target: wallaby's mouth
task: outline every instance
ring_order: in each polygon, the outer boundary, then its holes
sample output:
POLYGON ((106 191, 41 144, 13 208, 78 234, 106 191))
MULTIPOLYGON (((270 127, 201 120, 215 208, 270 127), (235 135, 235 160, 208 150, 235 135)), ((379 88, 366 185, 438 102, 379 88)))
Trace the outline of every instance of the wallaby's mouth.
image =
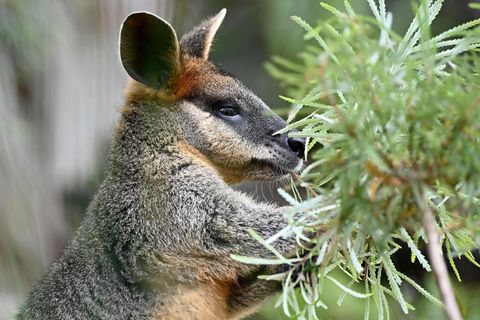
POLYGON ((277 162, 273 159, 272 160, 268 159, 261 159, 253 158, 251 164, 257 167, 266 167, 273 171, 278 178, 280 178, 292 172, 296 172, 300 170, 301 169, 303 165, 303 160, 298 158, 298 162, 293 165, 291 164, 287 165, 283 165, 277 162))

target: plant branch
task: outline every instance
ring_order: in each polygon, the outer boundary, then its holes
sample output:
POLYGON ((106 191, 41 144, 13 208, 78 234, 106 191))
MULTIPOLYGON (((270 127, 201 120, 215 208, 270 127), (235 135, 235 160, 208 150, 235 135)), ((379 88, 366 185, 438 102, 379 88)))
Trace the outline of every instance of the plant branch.
POLYGON ((417 185, 413 185, 413 189, 417 205, 422 214, 422 222, 428 241, 428 253, 437 284, 439 288, 445 308, 446 313, 449 320, 461 320, 462 318, 450 281, 445 261, 442 255, 442 248, 440 244, 440 237, 436 225, 434 216, 432 211, 425 201, 425 194, 417 185))
POLYGON ((315 191, 308 183, 304 183, 298 174, 297 174, 293 172, 289 174, 298 182, 300 186, 305 188, 313 194, 311 195, 318 196, 317 192, 315 192, 315 191))

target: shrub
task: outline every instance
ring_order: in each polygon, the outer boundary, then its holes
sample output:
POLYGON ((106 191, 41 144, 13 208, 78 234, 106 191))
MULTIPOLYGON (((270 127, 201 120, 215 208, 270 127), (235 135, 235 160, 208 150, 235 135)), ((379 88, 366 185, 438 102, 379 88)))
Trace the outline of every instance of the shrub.
POLYGON ((313 27, 296 15, 292 20, 305 30, 306 47, 299 53, 299 62, 276 57, 266 67, 286 88, 288 97, 282 97, 292 105, 286 130, 299 130, 289 135, 307 138, 309 163, 301 173, 293 176, 291 189, 278 191, 293 206, 285 215, 291 225, 269 239, 261 239, 251 232, 278 257, 274 260, 235 257, 243 262, 272 264, 287 263, 293 267, 287 273, 264 277, 270 280, 282 279, 284 287, 279 303, 286 314, 302 319, 316 319, 326 305, 322 300, 322 289, 325 282, 332 282, 344 292, 365 301, 365 318, 374 315, 380 319, 389 319, 389 302, 392 297, 406 315, 414 307, 407 300, 401 287, 406 282, 438 306, 445 307, 451 320, 458 318, 450 291, 441 287, 449 283, 441 248, 460 281, 453 257, 464 257, 479 267, 471 252, 480 245, 480 62, 478 51, 480 44, 480 19, 466 23, 434 36, 430 32, 430 26, 441 9, 443 1, 423 1, 416 8, 416 14, 405 35, 401 36, 391 29, 393 16, 385 10, 385 0, 367 0, 374 16, 357 15, 347 1, 341 10, 323 2, 322 7, 331 13, 331 18, 313 27), (433 271, 440 285, 441 300, 399 270, 391 258, 403 245, 411 249, 411 262, 428 271, 433 271), (275 238, 292 236, 297 238, 298 248, 296 257, 284 257, 274 249, 275 238), (349 282, 342 282, 332 274, 335 269, 348 276, 349 282), (428 243, 429 260, 420 250, 428 243))

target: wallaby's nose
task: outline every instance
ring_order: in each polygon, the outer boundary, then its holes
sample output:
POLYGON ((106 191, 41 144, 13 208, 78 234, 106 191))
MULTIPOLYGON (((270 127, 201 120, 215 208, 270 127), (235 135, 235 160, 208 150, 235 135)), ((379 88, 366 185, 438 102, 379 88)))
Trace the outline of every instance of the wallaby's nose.
POLYGON ((289 146, 291 151, 296 154, 299 158, 303 158, 304 157, 305 147, 305 139, 296 137, 289 137, 287 141, 288 145, 289 146))

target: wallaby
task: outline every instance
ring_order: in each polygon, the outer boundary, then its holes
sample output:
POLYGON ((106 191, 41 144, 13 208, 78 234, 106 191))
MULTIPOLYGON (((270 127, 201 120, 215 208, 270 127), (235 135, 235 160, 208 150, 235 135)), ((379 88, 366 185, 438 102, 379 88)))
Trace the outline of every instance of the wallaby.
MULTIPOLYGON (((128 83, 120 118, 114 130, 106 177, 95 196, 81 225, 61 256, 31 293, 16 318, 23 319, 239 319, 255 311, 261 303, 281 288, 280 282, 258 280, 257 275, 276 272, 275 268, 242 264, 230 258, 231 254, 266 257, 272 254, 247 233, 251 228, 266 239, 285 227, 287 223, 282 216, 286 208, 258 202, 230 186, 245 180, 279 180, 301 167, 305 144, 303 139, 273 134, 286 126, 286 122, 272 112, 266 104, 232 75, 222 70, 207 59, 213 39, 226 13, 225 8, 215 16, 206 20, 178 41, 174 29, 165 21, 151 13, 137 12, 128 16, 122 26, 120 36, 120 55, 123 66, 132 79, 128 83)), ((275 247, 287 254, 295 249, 295 240, 279 238, 275 247)))

